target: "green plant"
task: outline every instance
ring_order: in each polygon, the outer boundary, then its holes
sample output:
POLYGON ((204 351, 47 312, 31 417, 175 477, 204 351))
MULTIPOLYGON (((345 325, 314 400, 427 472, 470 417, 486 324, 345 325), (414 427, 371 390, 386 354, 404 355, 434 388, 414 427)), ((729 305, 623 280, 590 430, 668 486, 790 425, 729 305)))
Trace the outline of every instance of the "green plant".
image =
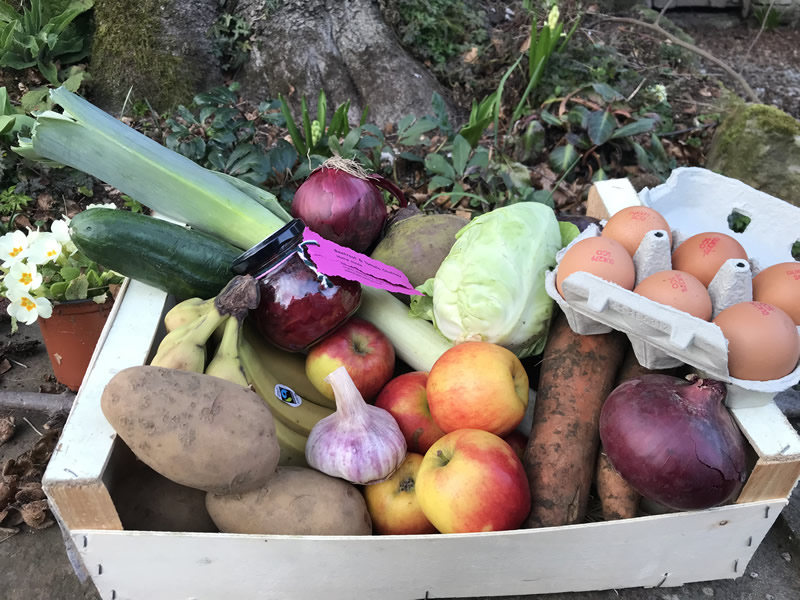
POLYGON ((782 18, 780 13, 771 6, 762 6, 757 8, 753 12, 753 16, 761 27, 766 31, 770 31, 776 29, 781 24, 782 18))
POLYGON ((0 275, 0 295, 10 300, 8 311, 12 318, 12 332, 16 330, 18 320, 28 325, 33 323, 40 317, 48 319, 52 312, 52 302, 79 300, 90 298, 99 303, 105 302, 110 285, 122 283, 123 277, 114 271, 106 270, 80 253, 69 238, 69 220, 65 219, 52 223, 51 232, 31 231, 27 234, 18 230, 7 233, 0 238, 0 256, 3 260, 0 275))
MULTIPOLYGON (((52 109, 53 103, 50 97, 49 93, 52 88, 51 86, 42 86, 31 89, 22 96, 20 103, 23 110, 28 113, 38 112, 52 109)), ((77 92, 80 87, 84 82, 89 80, 89 76, 84 65, 69 67, 58 72, 58 85, 62 85, 70 91, 77 92)))
POLYGON ((16 185, 8 188, 0 193, 0 215, 11 216, 10 222, 13 222, 13 216, 25 209, 32 200, 30 196, 16 192, 16 185))
POLYGON ((5 139, 12 142, 17 133, 25 129, 30 129, 34 122, 32 118, 24 114, 23 110, 18 109, 12 105, 5 87, 0 87, 0 140, 5 139))
MULTIPOLYGON (((350 125, 348 119, 350 104, 349 100, 340 105, 333 113, 330 123, 327 122, 327 100, 324 90, 320 90, 318 97, 316 120, 311 118, 305 96, 301 101, 301 121, 303 129, 302 134, 291 114, 290 108, 284 97, 279 94, 279 106, 293 144, 300 156, 307 157, 311 155, 330 157, 329 138, 346 137, 350 132, 350 125)), ((361 114, 360 125, 365 125, 368 113, 368 106, 361 114)))
POLYGON ((265 152, 257 141, 258 127, 268 123, 281 123, 282 119, 276 119, 273 103, 262 104, 256 119, 244 113, 239 105, 238 84, 234 83, 227 87, 221 86, 194 96, 193 111, 181 104, 166 121, 168 132, 165 137, 166 146, 205 167, 219 171, 257 185, 263 184, 271 178, 280 177, 291 169, 297 161, 298 154, 291 145, 283 140, 279 140, 274 148, 265 152))
POLYGON ((19 70, 35 66, 50 83, 58 85, 58 63, 64 65, 77 62, 88 55, 89 47, 87 36, 73 21, 94 6, 94 0, 73 0, 59 14, 51 14, 51 9, 49 4, 40 0, 30 0, 30 7, 26 7, 21 15, 4 0, 0 1, 0 67, 8 67, 19 70))
POLYGON ((251 49, 250 37, 251 33, 250 27, 246 21, 230 13, 222 13, 209 31, 212 41, 212 53, 219 61, 224 72, 236 72, 246 61, 251 49))
POLYGON ((625 102, 621 94, 606 84, 595 83, 584 86, 561 98, 551 98, 539 113, 542 124, 559 132, 557 144, 549 151, 549 163, 554 172, 571 177, 573 171, 581 162, 588 170, 593 180, 606 179, 605 168, 610 161, 624 153, 632 154, 639 166, 665 179, 676 162, 668 156, 657 136, 653 133, 660 121, 656 113, 636 114, 625 102), (645 147, 636 138, 643 134, 649 134, 649 144, 645 147), (557 107, 555 114, 549 107, 557 107))

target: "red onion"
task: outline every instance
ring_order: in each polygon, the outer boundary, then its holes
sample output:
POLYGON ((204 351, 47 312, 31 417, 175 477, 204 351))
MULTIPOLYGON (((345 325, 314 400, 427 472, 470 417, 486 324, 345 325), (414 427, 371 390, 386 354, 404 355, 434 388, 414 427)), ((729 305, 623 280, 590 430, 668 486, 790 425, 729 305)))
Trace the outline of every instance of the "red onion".
POLYGON ((603 406, 600 419, 600 435, 604 449, 614 467, 624 479, 643 496, 677 510, 703 509, 717 506, 731 499, 740 489, 745 477, 745 440, 723 403, 727 392, 723 382, 693 377, 689 381, 666 375, 643 375, 620 385, 612 391, 603 406))
POLYGON ((294 197, 291 209, 292 216, 299 218, 313 231, 326 239, 359 252, 363 252, 368 249, 380 233, 387 216, 386 208, 380 189, 384 188, 398 198, 403 207, 407 204, 405 196, 395 185, 380 175, 367 175, 355 162, 334 157, 315 170, 298 189, 294 197))

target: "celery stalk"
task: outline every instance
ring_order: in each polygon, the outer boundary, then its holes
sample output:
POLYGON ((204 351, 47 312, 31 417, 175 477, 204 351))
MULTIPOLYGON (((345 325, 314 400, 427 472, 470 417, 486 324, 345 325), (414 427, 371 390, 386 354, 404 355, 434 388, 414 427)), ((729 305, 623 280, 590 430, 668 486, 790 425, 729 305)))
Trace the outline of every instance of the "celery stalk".
POLYGON ((397 356, 413 369, 421 371, 429 371, 438 358, 448 349, 452 347, 452 343, 439 333, 429 321, 410 316, 408 307, 401 301, 385 290, 364 286, 362 288, 362 299, 357 315, 370 322, 388 338, 394 347, 397 356))
MULTIPOLYGON (((162 215, 221 238, 242 249, 248 249, 282 226, 285 221, 277 210, 268 208, 235 185, 129 127, 77 95, 62 87, 50 92, 52 100, 64 109, 64 114, 47 111, 37 116, 30 140, 20 140, 20 146, 14 150, 28 158, 42 158, 83 171, 111 185, 162 215)), ((262 199, 269 193, 260 190, 262 199)))

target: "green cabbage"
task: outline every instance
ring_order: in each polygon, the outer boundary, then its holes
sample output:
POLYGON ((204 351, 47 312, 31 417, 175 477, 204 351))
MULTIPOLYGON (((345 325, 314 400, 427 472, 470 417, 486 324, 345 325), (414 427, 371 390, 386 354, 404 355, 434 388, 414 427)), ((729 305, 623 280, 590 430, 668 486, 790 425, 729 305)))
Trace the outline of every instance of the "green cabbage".
POLYGON ((554 304, 545 291, 545 272, 556 265, 556 254, 564 241, 575 235, 577 228, 561 228, 552 209, 543 204, 524 202, 497 209, 475 219, 457 233, 455 243, 434 277, 417 288, 425 296, 411 296, 411 315, 431 320, 442 334, 455 343, 466 341, 486 341, 504 346, 521 358, 540 353, 544 347, 554 304))

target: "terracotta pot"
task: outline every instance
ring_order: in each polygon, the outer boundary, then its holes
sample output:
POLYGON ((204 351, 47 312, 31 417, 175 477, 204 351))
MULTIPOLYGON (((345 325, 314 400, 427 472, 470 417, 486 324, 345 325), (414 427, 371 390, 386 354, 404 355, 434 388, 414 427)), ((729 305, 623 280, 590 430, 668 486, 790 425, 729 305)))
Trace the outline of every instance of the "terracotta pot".
POLYGON ((56 380, 76 392, 80 386, 103 328, 114 303, 110 298, 100 305, 92 300, 83 300, 54 303, 52 317, 45 319, 41 317, 37 320, 52 366, 56 380))

